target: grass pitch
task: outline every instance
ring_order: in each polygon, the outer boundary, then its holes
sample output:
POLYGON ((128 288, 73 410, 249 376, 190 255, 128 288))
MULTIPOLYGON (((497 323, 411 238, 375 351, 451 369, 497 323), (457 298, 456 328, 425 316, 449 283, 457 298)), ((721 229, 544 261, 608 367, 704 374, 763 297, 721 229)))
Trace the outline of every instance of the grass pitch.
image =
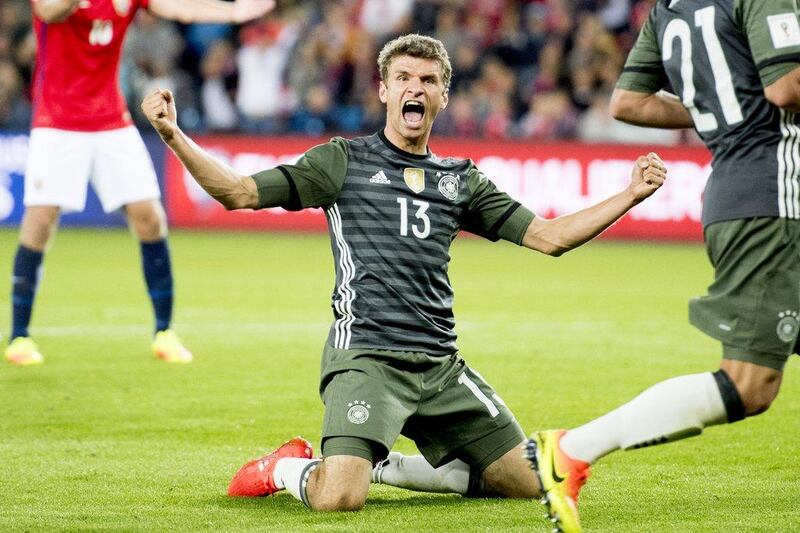
MULTIPOLYGON (((317 394, 319 358, 331 316, 332 260, 325 236, 174 232, 171 241, 177 286, 176 327, 197 358, 190 366, 169 366, 149 355, 151 315, 140 271, 137 247, 125 231, 62 231, 47 257, 32 329, 48 362, 39 368, 0 367, 0 531, 58 530, 465 531, 548 531, 541 506, 527 501, 475 500, 374 487, 363 513, 314 514, 286 494, 259 500, 228 499, 224 494, 230 477, 241 464, 299 433, 318 444, 323 409, 317 394)), ((577 425, 627 400, 651 384, 674 375, 716 369, 721 349, 686 323, 687 298, 702 293, 712 276, 702 246, 599 242, 555 260, 508 245, 461 238, 454 244, 451 278, 456 291, 456 311, 461 352, 499 392, 527 430, 577 425)), ((768 413, 732 426, 711 428, 703 436, 666 446, 611 455, 597 464, 582 497, 582 516, 586 531, 636 532, 657 531, 800 531, 800 376, 796 357, 788 365, 781 395, 768 413)), ((0 280, 9 280, 16 232, 0 230, 0 280)), ((0 330, 9 332, 8 287, 0 287, 0 330)), ((395 448, 411 454, 414 444, 402 439, 395 448)))

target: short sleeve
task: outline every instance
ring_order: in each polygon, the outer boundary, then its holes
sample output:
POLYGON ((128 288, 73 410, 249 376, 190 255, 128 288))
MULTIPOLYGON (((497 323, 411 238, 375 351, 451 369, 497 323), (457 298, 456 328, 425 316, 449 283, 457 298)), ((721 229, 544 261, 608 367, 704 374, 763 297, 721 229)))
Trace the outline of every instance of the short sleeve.
POLYGON ((798 20, 798 9, 795 0, 739 0, 736 4, 735 15, 740 28, 747 36, 752 56, 764 87, 769 86, 787 73, 800 65, 800 24, 798 20))
POLYGON ((471 232, 493 241, 501 239, 520 245, 525 232, 534 217, 533 213, 504 192, 498 190, 493 182, 472 164, 468 172, 467 181, 470 196, 468 208, 462 226, 464 230, 471 232))
POLYGON ((655 93, 667 86, 668 80, 663 65, 653 20, 654 14, 653 9, 642 28, 634 46, 629 54, 622 72, 616 86, 621 89, 647 93, 655 93))
POLYGON ((347 143, 343 138, 337 137, 326 143, 311 148, 294 164, 281 165, 276 168, 257 173, 253 177, 258 189, 259 197, 259 208, 279 206, 291 210, 315 207, 326 207, 332 205, 338 197, 345 179, 348 159, 347 143))

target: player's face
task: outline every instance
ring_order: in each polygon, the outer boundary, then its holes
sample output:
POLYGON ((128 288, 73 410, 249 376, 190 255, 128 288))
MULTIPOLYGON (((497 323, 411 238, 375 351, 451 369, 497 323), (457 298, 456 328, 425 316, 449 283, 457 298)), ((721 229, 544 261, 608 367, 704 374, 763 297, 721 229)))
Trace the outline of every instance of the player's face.
POLYGON ((436 60, 419 58, 404 55, 393 58, 389 65, 387 79, 380 83, 379 95, 381 100, 387 107, 387 127, 403 138, 413 143, 422 141, 426 144, 434 120, 440 111, 446 107, 448 100, 448 95, 443 81, 441 64, 436 60))

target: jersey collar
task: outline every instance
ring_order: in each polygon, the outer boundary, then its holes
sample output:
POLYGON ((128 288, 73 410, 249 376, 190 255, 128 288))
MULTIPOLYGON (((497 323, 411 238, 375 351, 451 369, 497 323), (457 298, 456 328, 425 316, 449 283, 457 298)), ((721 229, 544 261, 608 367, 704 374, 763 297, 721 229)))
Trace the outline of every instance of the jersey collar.
POLYGON ((377 134, 383 143, 389 148, 393 151, 405 157, 412 159, 419 160, 423 160, 429 158, 431 154, 429 147, 426 147, 427 154, 414 154, 403 150, 391 143, 385 135, 383 130, 379 130, 377 134))

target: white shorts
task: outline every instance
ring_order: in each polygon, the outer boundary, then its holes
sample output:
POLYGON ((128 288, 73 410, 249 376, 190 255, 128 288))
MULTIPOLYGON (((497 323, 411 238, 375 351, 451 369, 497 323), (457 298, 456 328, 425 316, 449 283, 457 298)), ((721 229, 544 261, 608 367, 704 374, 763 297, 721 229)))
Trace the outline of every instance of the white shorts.
POLYGON ((110 212, 134 202, 161 198, 153 165, 143 141, 136 128, 130 126, 125 128, 95 132, 70 131, 47 128, 35 128, 31 130, 25 178, 24 206, 58 206, 65 212, 82 211, 85 207, 88 181, 91 182, 105 212, 110 212))

